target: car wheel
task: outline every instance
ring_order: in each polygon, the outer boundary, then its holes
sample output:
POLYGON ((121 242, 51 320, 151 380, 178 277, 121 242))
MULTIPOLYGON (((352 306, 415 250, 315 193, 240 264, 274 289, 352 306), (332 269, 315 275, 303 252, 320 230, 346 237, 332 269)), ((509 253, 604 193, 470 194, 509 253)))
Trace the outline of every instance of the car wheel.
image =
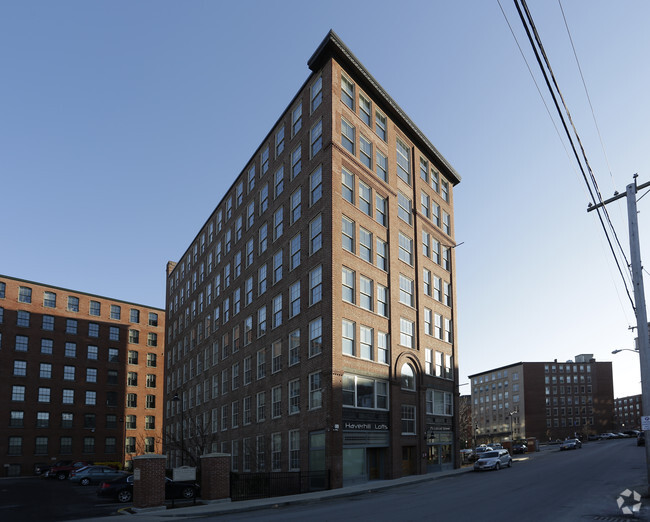
POLYGON ((80 480, 80 484, 83 486, 86 486, 90 484, 90 479, 88 478, 84 478, 80 480))
POLYGON ((132 498, 132 492, 127 489, 125 489, 118 492, 117 498, 119 502, 124 503, 130 502, 132 498))
POLYGON ((510 468, 512 464, 512 460, 511 458, 508 462, 507 467, 508 467, 510 468))
POLYGON ((495 466, 495 470, 500 470, 501 467, 499 462, 497 462, 495 466))
POLYGON ((194 488, 190 487, 187 487, 183 488, 181 493, 182 497, 186 499, 190 499, 194 498, 195 494, 194 488))
POLYGON ((57 479, 60 480, 65 480, 67 478, 67 474, 63 472, 59 472, 56 476, 57 479))

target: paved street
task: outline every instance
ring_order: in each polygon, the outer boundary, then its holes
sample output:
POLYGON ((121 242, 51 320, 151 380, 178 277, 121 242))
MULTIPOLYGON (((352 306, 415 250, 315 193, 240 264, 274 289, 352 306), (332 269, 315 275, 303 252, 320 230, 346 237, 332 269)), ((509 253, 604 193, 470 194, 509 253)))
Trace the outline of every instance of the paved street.
MULTIPOLYGON (((443 479, 357 496, 298 506, 290 506, 245 513, 227 515, 228 520, 300 521, 305 520, 334 521, 359 519, 413 521, 431 520, 454 521, 500 521, 507 520, 560 521, 593 520, 606 518, 617 520, 623 516, 616 503, 619 493, 628 488, 642 490, 645 477, 645 457, 643 448, 637 447, 634 439, 625 439, 587 443, 580 450, 561 452, 555 448, 545 450, 531 459, 517 462, 510 468, 496 472, 466 473, 443 479)), ((645 507, 637 520, 650 518, 645 507)))

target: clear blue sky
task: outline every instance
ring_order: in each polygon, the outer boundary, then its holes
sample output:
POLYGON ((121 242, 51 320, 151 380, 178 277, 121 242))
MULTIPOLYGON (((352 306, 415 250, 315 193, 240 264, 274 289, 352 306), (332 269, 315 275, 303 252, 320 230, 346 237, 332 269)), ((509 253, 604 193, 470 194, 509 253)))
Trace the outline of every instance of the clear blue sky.
MULTIPOLYGON (((593 353, 597 360, 614 360, 615 396, 640 393, 637 355, 629 352, 611 356, 613 348, 633 348, 633 313, 594 214, 586 214, 587 192, 547 113, 496 0, 450 1, 211 2, 205 1, 32 1, 0 2, 0 273, 146 304, 164 307, 165 262, 178 259, 309 73, 306 62, 331 27, 463 177, 454 194, 457 249, 458 338, 461 384, 470 374, 519 361, 566 360, 580 353, 593 353)), ((637 171, 641 182, 649 180, 650 62, 650 3, 643 1, 563 0, 563 5, 610 162, 605 161, 557 2, 529 0, 530 7, 604 195, 623 190, 637 171)), ((650 196, 639 203, 643 259, 650 260, 650 196)), ((538 79, 538 74, 511 0, 501 1, 538 79)), ((627 249, 627 227, 624 202, 609 209, 627 249)))

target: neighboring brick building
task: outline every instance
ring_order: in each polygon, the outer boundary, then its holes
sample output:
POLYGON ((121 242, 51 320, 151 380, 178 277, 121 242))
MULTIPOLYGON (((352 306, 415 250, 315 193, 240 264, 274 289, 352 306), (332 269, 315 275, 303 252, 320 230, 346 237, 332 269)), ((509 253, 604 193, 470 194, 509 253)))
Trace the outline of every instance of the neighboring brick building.
POLYGON ((165 314, 164 310, 0 275, 0 418, 0 453, 3 457, 3 474, 16 475, 33 474, 34 464, 66 459, 125 464, 132 454, 162 451, 162 392, 165 314))
POLYGON ((199 451, 231 452, 233 471, 309 471, 316 487, 317 474, 329 469, 332 487, 379 478, 390 478, 453 467, 458 448, 453 411, 457 387, 453 229, 452 189, 460 177, 332 31, 309 60, 310 75, 241 172, 177 263, 167 264, 166 449, 173 463, 196 463, 199 451))
POLYGON ((577 435, 586 436, 611 430, 613 426, 613 383, 611 362, 596 362, 591 355, 577 355, 575 360, 564 363, 552 362, 522 362, 501 367, 469 376, 472 388, 472 408, 478 443, 497 442, 511 438, 516 439, 534 437, 541 441, 561 439, 577 435))
POLYGON ((614 399, 614 417, 616 428, 619 431, 636 429, 637 430, 641 430, 642 404, 642 394, 628 396, 614 399))

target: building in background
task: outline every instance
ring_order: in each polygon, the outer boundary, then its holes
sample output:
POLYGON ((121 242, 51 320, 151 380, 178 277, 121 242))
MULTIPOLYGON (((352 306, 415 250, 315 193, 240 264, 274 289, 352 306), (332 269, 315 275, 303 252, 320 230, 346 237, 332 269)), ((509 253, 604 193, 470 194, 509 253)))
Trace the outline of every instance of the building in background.
POLYGON ((639 394, 625 397, 616 398, 614 402, 614 418, 617 431, 632 430, 641 430, 642 422, 641 423, 642 411, 642 395, 639 394))
POLYGON ((453 187, 460 181, 457 173, 332 31, 309 60, 311 74, 293 98, 202 227, 188 233, 188 249, 177 262, 168 262, 167 303, 165 450, 172 464, 197 464, 201 452, 222 451, 231 454, 233 471, 300 471, 312 481, 312 487, 324 487, 328 471, 331 487, 373 479, 390 478, 453 467, 458 448, 454 411, 457 382, 454 295, 453 187))
POLYGON ((470 376, 472 391, 472 409, 478 443, 497 442, 504 440, 534 437, 541 441, 563 439, 577 435, 584 436, 609 431, 613 428, 613 383, 611 362, 596 362, 591 354, 575 356, 575 360, 564 363, 552 362, 521 362, 493 369, 470 376))
POLYGON ((126 466, 132 455, 162 451, 162 393, 165 314, 163 310, 81 292, 0 275, 0 417, 0 453, 3 457, 3 473, 14 476, 32 474, 36 463, 50 464, 59 460, 105 462, 126 466))

